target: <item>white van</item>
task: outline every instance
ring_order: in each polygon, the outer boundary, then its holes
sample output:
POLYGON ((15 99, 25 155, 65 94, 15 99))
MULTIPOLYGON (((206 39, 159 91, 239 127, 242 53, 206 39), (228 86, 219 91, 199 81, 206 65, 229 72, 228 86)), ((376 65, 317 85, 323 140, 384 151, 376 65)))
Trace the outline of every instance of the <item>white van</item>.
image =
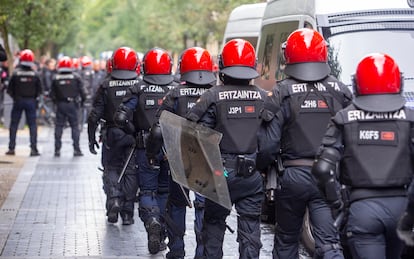
MULTIPOLYGON (((380 52, 388 54, 395 59, 404 77, 404 83, 403 94, 407 100, 407 106, 414 108, 414 0, 269 0, 264 10, 259 40, 256 50, 258 58, 257 70, 260 76, 254 80, 255 84, 267 90, 276 85, 276 81, 283 79, 284 59, 281 50, 281 45, 293 31, 299 28, 312 28, 322 33, 329 45, 329 63, 333 74, 352 89, 352 76, 356 71, 357 64, 365 55, 375 52, 380 52)), ((306 248, 311 252, 313 248, 313 242, 309 225, 306 218, 303 239, 306 248)), ((412 254, 411 249, 408 253, 412 254)))
POLYGON ((229 16, 225 30, 223 40, 223 45, 229 41, 236 38, 240 38, 244 39, 248 41, 255 47, 256 47, 260 33, 262 17, 267 3, 257 3, 255 4, 245 4, 237 7, 233 9, 229 16))
POLYGON ((414 43, 414 0, 269 0, 263 16, 260 39, 257 48, 259 78, 255 80, 255 84, 267 90, 274 86, 276 81, 284 78, 283 70, 284 66, 281 50, 281 45, 292 31, 299 28, 307 27, 312 28, 321 32, 329 44, 329 57, 332 74, 351 87, 351 75, 355 73, 357 64, 364 56, 373 52, 382 52, 390 55, 395 59, 405 77, 405 93, 409 103, 414 101, 412 97, 414 90, 414 53, 413 49, 414 43))

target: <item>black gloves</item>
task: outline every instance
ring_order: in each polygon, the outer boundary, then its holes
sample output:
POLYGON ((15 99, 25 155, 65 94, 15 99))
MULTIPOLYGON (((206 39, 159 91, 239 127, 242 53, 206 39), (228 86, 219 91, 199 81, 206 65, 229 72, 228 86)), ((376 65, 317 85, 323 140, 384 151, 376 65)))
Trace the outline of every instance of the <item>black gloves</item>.
POLYGON ((97 150, 96 152, 95 148, 98 149, 99 149, 99 146, 96 140, 92 140, 94 141, 89 142, 89 150, 91 153, 96 155, 97 154, 97 150))
POLYGON ((397 233, 400 239, 404 241, 406 245, 410 246, 414 246, 414 230, 413 232, 414 226, 414 205, 411 201, 409 203, 406 210, 400 219, 397 225, 397 233))

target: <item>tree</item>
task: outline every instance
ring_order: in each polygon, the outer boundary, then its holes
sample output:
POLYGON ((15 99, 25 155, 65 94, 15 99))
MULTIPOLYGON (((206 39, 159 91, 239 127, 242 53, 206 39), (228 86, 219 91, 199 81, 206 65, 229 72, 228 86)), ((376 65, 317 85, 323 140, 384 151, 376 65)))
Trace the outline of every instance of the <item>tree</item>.
MULTIPOLYGON (((82 1, 78 0, 67 1, 63 0, 2 0, 2 7, 0 10, 0 27, 2 37, 5 38, 10 32, 17 40, 21 49, 29 48, 39 53, 41 50, 46 51, 54 45, 64 44, 67 35, 71 32, 70 28, 71 24, 75 22, 76 12, 80 10, 79 7, 82 1)), ((5 46, 9 56, 11 56, 10 49, 5 46)))
POLYGON ((87 52, 96 57, 104 50, 113 50, 123 45, 129 46, 139 51, 144 52, 149 49, 156 46, 175 52, 180 52, 191 44, 205 47, 209 38, 221 42, 228 16, 233 8, 244 3, 251 3, 251 0, 228 0, 222 1, 200 0, 196 1, 178 0, 149 1, 145 0, 96 0, 88 2, 85 6, 81 21, 82 25, 75 41, 82 43, 82 51, 87 52))

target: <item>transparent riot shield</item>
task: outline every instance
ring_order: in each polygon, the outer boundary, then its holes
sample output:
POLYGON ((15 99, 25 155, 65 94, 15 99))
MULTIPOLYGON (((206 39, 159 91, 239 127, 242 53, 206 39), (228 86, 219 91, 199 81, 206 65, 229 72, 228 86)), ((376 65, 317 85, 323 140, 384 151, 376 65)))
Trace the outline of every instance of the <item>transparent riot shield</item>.
POLYGON ((219 148, 219 143, 223 134, 193 122, 167 111, 163 111, 160 117, 160 125, 162 132, 164 144, 172 175, 174 181, 189 189, 198 193, 230 210, 231 210, 231 202, 226 180, 223 173, 224 171, 219 148))

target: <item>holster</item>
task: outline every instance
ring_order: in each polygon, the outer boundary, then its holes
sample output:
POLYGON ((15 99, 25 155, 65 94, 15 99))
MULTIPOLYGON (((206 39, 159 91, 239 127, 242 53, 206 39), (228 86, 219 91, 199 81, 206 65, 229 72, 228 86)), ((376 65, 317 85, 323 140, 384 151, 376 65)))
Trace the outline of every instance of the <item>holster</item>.
POLYGON ((238 155, 236 159, 236 168, 235 168, 238 176, 241 176, 247 178, 251 176, 255 173, 256 169, 255 160, 244 156, 245 155, 238 155))
POLYGON ((140 149, 144 149, 146 146, 146 141, 148 137, 149 133, 149 132, 142 130, 138 132, 136 136, 136 148, 140 149))

